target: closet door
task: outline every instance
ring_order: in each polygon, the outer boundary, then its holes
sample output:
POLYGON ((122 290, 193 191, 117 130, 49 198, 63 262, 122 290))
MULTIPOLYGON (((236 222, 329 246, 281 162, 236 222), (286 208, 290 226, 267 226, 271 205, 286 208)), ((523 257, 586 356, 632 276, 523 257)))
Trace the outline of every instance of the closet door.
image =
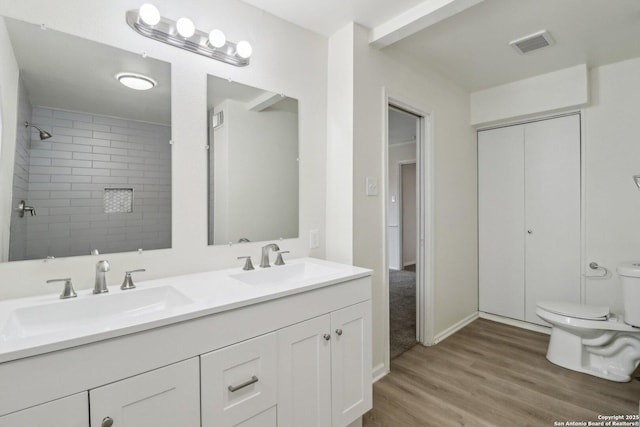
POLYGON ((523 320, 525 295, 524 282, 524 126, 512 126, 478 132, 478 182, 479 200, 478 204, 479 226, 479 307, 480 311, 523 320))
POLYGON ((526 252, 525 284, 526 294, 525 321, 541 324, 545 323, 535 315, 535 308, 538 301, 545 300, 580 302, 580 115, 573 115, 559 118, 530 123, 525 126, 525 156, 526 252))

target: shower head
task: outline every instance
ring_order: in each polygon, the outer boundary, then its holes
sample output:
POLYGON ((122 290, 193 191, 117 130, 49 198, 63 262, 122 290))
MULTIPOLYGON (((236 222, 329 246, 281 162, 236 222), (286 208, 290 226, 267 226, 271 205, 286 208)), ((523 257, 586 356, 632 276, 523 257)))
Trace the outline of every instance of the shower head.
POLYGON ((38 126, 33 124, 31 124, 27 121, 25 121, 24 124, 25 127, 32 127, 36 128, 39 132, 39 136, 41 140, 44 140, 52 137, 53 136, 50 132, 45 131, 38 126))

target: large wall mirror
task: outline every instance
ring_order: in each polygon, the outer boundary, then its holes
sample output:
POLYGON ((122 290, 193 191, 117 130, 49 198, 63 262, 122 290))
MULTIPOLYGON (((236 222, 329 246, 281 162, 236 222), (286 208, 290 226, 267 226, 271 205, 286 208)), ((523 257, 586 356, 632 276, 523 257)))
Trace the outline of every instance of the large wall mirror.
POLYGON ((3 141, 3 156, 8 149, 15 150, 10 219, 9 261, 90 254, 94 250, 110 253, 171 247, 171 157, 170 64, 49 29, 7 18, 0 18, 0 25, 6 27, 11 44, 2 44, 1 61, 15 61, 19 70, 16 123, 3 123, 4 126, 16 126, 16 141, 3 141), (121 72, 146 76, 148 81, 132 80, 133 84, 154 85, 148 91, 124 87, 117 77, 121 72))
POLYGON ((298 113, 298 100, 289 97, 208 75, 208 126, 209 148, 208 153, 209 175, 209 227, 208 240, 210 245, 272 240, 299 237, 299 210, 298 113))

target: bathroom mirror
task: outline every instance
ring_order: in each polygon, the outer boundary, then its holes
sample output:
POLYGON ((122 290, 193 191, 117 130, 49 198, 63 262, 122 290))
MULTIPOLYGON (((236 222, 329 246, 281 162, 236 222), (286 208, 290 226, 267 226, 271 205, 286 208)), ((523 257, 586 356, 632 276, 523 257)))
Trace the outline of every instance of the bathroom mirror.
POLYGON ((208 75, 208 116, 209 214, 208 218, 209 228, 208 239, 210 245, 272 240, 299 237, 298 156, 298 100, 289 97, 208 75))
MULTIPOLYGON (((15 141, 3 141, 3 156, 9 151, 15 152, 12 189, 8 261, 91 254, 93 250, 108 253, 165 248, 171 247, 171 157, 170 64, 60 32, 8 18, 0 18, 0 30, 8 35, 7 42, 0 43, 0 59, 5 69, 19 69, 19 81, 1 81, 2 88, 16 87, 15 101, 2 106, 5 110, 13 105, 17 107, 15 123, 3 123, 4 126, 15 126, 15 141), (121 72, 136 75, 131 82, 153 86, 149 91, 126 88, 117 77, 121 72)), ((2 201, 2 208, 9 210, 8 201, 2 201)), ((15 115, 2 111, 5 118, 15 115)), ((2 73, 5 80, 10 73, 2 73)))

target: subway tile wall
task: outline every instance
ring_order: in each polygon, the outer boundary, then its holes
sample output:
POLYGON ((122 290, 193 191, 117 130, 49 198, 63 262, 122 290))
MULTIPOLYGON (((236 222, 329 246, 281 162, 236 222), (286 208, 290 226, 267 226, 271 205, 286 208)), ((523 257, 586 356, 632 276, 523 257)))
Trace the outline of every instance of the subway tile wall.
POLYGON ((53 134, 52 138, 41 141, 36 130, 31 133, 31 145, 29 167, 29 204, 36 208, 37 216, 28 218, 26 238, 26 259, 89 254, 93 248, 105 253, 164 248, 171 247, 171 165, 170 126, 145 123, 116 118, 38 107, 32 110, 32 121, 53 134), (104 188, 134 188, 133 213, 104 213, 104 188))

